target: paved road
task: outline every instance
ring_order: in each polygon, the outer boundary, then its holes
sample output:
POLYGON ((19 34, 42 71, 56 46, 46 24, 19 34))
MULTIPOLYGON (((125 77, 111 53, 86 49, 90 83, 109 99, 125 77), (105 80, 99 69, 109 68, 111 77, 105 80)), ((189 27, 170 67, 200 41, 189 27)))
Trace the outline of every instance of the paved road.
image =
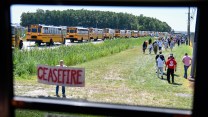
MULTIPOLYGON (((23 44, 23 48, 21 49, 30 49, 37 48, 37 45, 36 47, 35 42, 24 41, 23 44)), ((43 43, 38 47, 39 49, 52 48, 56 48, 62 46, 60 45, 64 45, 62 44, 57 42, 56 44, 55 42, 53 46, 47 46, 45 45, 47 44, 43 43)), ((66 40, 65 46, 69 46, 82 44, 85 43, 90 43, 88 41, 84 41, 80 43, 75 41, 74 43, 71 43, 70 40, 66 40)), ((100 43, 104 42, 102 41, 104 40, 99 39, 96 41, 91 40, 91 43, 95 44, 100 43)))

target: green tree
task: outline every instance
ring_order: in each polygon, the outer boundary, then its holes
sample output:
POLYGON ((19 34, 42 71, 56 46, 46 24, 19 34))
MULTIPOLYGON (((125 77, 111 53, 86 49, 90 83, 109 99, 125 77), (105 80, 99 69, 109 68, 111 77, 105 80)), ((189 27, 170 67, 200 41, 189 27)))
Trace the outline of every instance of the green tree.
POLYGON ((161 22, 161 21, 155 18, 145 17, 142 13, 140 16, 136 16, 131 14, 125 13, 118 13, 107 11, 91 11, 83 9, 79 10, 68 9, 63 11, 55 10, 50 11, 48 10, 45 11, 41 9, 37 9, 35 13, 22 13, 21 18, 21 24, 22 26, 26 26, 32 24, 38 24, 55 25, 60 26, 58 25, 70 26, 74 26, 93 27, 104 28, 123 29, 136 30, 151 31, 155 31, 168 32, 172 30, 170 26, 165 22, 161 22))

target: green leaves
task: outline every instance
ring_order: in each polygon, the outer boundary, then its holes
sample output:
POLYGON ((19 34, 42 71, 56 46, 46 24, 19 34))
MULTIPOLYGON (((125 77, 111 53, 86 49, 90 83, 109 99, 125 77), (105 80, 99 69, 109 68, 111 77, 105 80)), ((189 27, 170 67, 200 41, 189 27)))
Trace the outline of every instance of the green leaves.
POLYGON ((41 9, 39 9, 34 13, 22 13, 21 18, 21 24, 22 26, 26 26, 32 24, 38 24, 55 25, 60 26, 58 25, 67 26, 73 26, 94 27, 103 28, 122 29, 135 30, 154 31, 167 32, 171 31, 171 27, 165 22, 162 22, 157 19, 143 16, 144 15, 137 16, 130 14, 126 13, 122 13, 122 12, 118 13, 107 11, 92 11, 83 9, 79 10, 75 10, 71 9, 61 11, 57 10, 50 11, 48 10, 45 11, 41 9))
POLYGON ((14 59, 13 58, 14 70, 14 75, 19 76, 26 74, 28 75, 35 74, 36 72, 36 66, 39 64, 49 65, 52 66, 57 65, 59 60, 62 59, 64 60, 67 66, 71 66, 96 59, 118 53, 129 48, 131 48, 134 46, 138 46, 143 41, 140 37, 140 39, 125 39, 105 40, 103 43, 95 44, 90 43, 73 46, 61 46, 57 48, 53 48, 39 49, 38 48, 30 50, 21 50, 16 49, 13 51, 13 55, 14 59))

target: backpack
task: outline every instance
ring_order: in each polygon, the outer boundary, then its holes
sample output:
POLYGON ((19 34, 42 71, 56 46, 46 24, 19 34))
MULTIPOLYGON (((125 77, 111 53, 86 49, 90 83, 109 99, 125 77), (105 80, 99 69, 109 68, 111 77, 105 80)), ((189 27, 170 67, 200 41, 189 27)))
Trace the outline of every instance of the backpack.
POLYGON ((165 59, 163 55, 158 56, 162 59, 160 60, 164 60, 165 62, 165 59))

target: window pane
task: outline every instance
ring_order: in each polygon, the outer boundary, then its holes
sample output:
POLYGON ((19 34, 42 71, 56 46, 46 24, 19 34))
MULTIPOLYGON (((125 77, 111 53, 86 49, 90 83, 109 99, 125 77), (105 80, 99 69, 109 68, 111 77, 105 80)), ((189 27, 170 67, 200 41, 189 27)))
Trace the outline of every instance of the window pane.
MULTIPOLYGON (((190 46, 189 43, 189 36, 187 32, 187 27, 188 7, 124 7, 115 7, 71 6, 43 6, 13 5, 11 8, 12 23, 21 23, 21 26, 27 28, 27 26, 34 27, 41 24, 42 28, 46 27, 45 33, 40 35, 36 34, 37 28, 31 28, 33 33, 23 37, 23 48, 21 51, 17 49, 13 51, 13 59, 14 71, 13 73, 15 81, 14 85, 15 95, 20 96, 57 98, 61 100, 64 98, 71 99, 80 99, 88 101, 110 103, 133 105, 139 105, 159 107, 179 108, 186 109, 192 109, 192 100, 194 83, 186 79, 191 76, 193 67, 189 65, 194 63, 187 63, 185 67, 182 61, 186 52, 192 59, 193 55, 193 41, 195 32, 196 8, 191 7, 190 14, 190 46), (163 59, 155 59, 159 52, 160 44, 166 63, 171 53, 177 63, 177 69, 174 73, 174 82, 171 77, 168 84, 168 74, 174 71, 172 68, 165 70, 165 65, 163 59), (99 31, 91 36, 91 41, 87 28, 91 27, 99 28, 99 31), (67 67, 62 69, 57 68, 61 59, 67 67), (73 30, 67 30, 67 27, 83 27, 77 31, 73 30), (162 65, 161 71, 156 66, 159 60, 162 65), (57 83, 67 86, 64 88, 55 86, 57 83), (115 29, 119 29, 120 33, 115 37, 115 29), (82 75, 79 69, 83 69, 84 79, 81 79, 82 75), (14 19, 16 14, 22 20, 14 19), (40 43, 45 43, 45 45, 36 46, 40 43), (29 17, 31 14, 35 14, 33 18, 29 17), (23 9, 16 13, 17 9, 23 9), (184 74, 185 70, 187 70, 187 74, 184 74), (69 35, 67 33, 76 33, 69 35), (157 46, 153 45, 155 41, 157 46), (39 68, 38 65, 44 65, 39 68), (158 74, 155 72, 162 72, 158 74), (144 48, 143 45, 147 44, 144 48)), ((41 28, 37 32, 41 33, 41 28)))

